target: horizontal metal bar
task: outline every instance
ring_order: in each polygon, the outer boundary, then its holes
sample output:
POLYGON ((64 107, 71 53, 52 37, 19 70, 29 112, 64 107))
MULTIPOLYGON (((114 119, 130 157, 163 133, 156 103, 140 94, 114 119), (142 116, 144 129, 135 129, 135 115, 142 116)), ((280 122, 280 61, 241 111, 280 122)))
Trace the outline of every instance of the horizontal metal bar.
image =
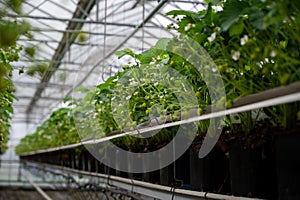
POLYGON ((12 82, 16 85, 25 86, 27 86, 31 87, 29 86, 43 87, 52 87, 67 88, 71 88, 74 86, 72 85, 59 84, 51 83, 47 84, 47 86, 45 84, 41 83, 25 82, 18 81, 14 81, 12 82))
MULTIPOLYGON (((77 65, 80 66, 83 64, 81 63, 69 61, 58 61, 52 60, 42 59, 38 59, 26 60, 21 58, 19 61, 24 62, 32 62, 30 63, 40 62, 51 63, 49 62, 53 63, 62 64, 77 65)), ((92 66, 92 64, 87 64, 88 66, 92 66)))
MULTIPOLYGON (((42 118, 36 117, 28 117, 32 120, 40 120, 42 118)), ((17 117, 13 119, 12 120, 12 121, 16 120, 17 122, 19 120, 17 117)), ((21 120, 22 120, 24 119, 19 119, 21 120)))
MULTIPOLYGON (((17 102, 12 105, 14 106, 13 107, 19 108, 17 107, 23 108, 24 107, 28 107, 28 104, 15 104, 17 103, 19 102, 17 102)), ((35 108, 49 108, 49 105, 42 106, 40 105, 35 105, 35 108)))
POLYGON ((17 96, 17 98, 22 99, 38 99, 36 100, 41 99, 48 100, 61 101, 65 98, 64 97, 60 98, 61 97, 42 97, 28 96, 17 96))
MULTIPOLYGON (((79 30, 68 30, 70 29, 65 30, 51 29, 43 29, 37 28, 39 29, 30 29, 30 31, 41 32, 51 32, 68 33, 81 33, 89 35, 94 35, 110 37, 125 37, 128 35, 123 34, 111 33, 95 32, 79 30)), ((133 36, 133 38, 145 38, 152 39, 154 38, 150 36, 143 36, 145 37, 139 36, 133 36)), ((49 40, 49 41, 58 43, 59 41, 53 40, 49 40)), ((30 39, 21 39, 23 40, 17 40, 20 41, 24 40, 26 41, 30 41, 30 39)), ((84 43, 75 43, 77 42, 71 44, 76 44, 80 45, 84 43)), ((31 39, 33 41, 38 41, 35 39, 31 39)), ((157 36, 153 37, 155 38, 160 38, 157 36)))
MULTIPOLYGON (((56 44, 60 43, 60 41, 52 40, 51 39, 47 40, 31 39, 20 39, 17 41, 30 42, 34 42, 45 43, 43 44, 48 43, 58 43, 56 44)), ((89 43, 81 42, 83 43, 77 42, 73 42, 72 45, 83 46, 89 46, 94 47, 101 46, 101 44, 97 43, 99 44, 93 43, 89 43)))
MULTIPOLYGON (((22 15, 20 15, 8 14, 8 17, 17 18, 25 18, 41 20, 49 20, 54 21, 71 22, 88 24, 96 24, 109 26, 128 27, 135 28, 139 26, 139 24, 132 24, 120 23, 108 22, 94 21, 77 18, 59 18, 40 16, 22 15)), ((144 27, 147 28, 149 28, 160 29, 165 27, 161 27, 145 25, 144 27)))
MULTIPOLYGON (((23 112, 18 110, 17 109, 19 108, 14 108, 14 115, 17 115, 16 113, 18 113, 20 115, 25 114, 24 110, 23 112)), ((38 115, 42 114, 42 111, 38 112, 33 112, 30 114, 34 115, 38 115)), ((22 117, 19 118, 16 116, 15 117, 14 116, 12 120, 15 119, 22 119, 22 117)))

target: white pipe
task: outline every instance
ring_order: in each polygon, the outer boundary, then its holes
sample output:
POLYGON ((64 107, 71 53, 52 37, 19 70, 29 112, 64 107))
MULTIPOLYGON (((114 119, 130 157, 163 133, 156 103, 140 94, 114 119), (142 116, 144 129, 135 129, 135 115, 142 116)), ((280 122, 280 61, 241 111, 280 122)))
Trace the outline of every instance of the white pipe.
POLYGON ((32 179, 27 175, 29 174, 25 175, 27 174, 23 174, 23 175, 28 181, 37 191, 38 193, 42 195, 44 199, 48 200, 52 200, 52 198, 47 195, 39 186, 34 183, 32 179))
POLYGON ((132 135, 136 135, 161 129, 171 127, 178 125, 186 124, 204 120, 238 113, 252 110, 266 107, 271 106, 294 102, 300 100, 300 92, 282 96, 249 104, 249 105, 240 106, 238 107, 220 111, 215 112, 201 115, 201 116, 192 117, 184 120, 172 122, 151 127, 148 127, 137 130, 132 131, 123 133, 102 138, 98 139, 84 141, 80 143, 74 144, 58 147, 41 150, 35 152, 31 152, 23 154, 20 154, 20 156, 25 156, 49 152, 66 149, 74 148, 82 145, 95 144, 108 141, 113 139, 132 135))

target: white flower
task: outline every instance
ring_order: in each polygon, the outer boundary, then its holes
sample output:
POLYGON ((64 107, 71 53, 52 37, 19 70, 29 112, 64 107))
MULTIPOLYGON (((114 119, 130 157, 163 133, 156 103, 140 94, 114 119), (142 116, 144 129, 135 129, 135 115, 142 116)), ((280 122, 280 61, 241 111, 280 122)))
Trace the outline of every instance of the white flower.
POLYGON ((208 41, 211 42, 215 40, 216 36, 216 32, 212 33, 208 38, 208 41))
POLYGON ((275 57, 277 54, 278 53, 274 50, 272 50, 270 54, 271 57, 275 57))
POLYGON ((134 81, 133 81, 129 83, 130 86, 134 86, 138 83, 134 81))
POLYGON ((157 82, 155 82, 154 84, 155 88, 159 83, 157 82))
POLYGON ((232 59, 235 61, 239 60, 240 56, 240 52, 239 51, 235 51, 232 56, 232 59))
POLYGON ((195 24, 191 23, 189 23, 185 26, 184 30, 187 31, 191 30, 190 29, 195 27, 195 24))
POLYGON ((138 92, 136 92, 138 91, 134 92, 133 96, 134 94, 134 96, 138 95, 138 92))
POLYGON ((240 42, 241 46, 245 45, 247 43, 249 39, 247 35, 244 35, 240 40, 240 42))
POLYGON ((132 97, 130 96, 128 96, 124 99, 128 100, 132 97))
POLYGON ((137 83, 134 78, 130 78, 132 79, 129 79, 129 83, 130 81, 129 85, 131 85, 131 86, 136 84, 137 83))

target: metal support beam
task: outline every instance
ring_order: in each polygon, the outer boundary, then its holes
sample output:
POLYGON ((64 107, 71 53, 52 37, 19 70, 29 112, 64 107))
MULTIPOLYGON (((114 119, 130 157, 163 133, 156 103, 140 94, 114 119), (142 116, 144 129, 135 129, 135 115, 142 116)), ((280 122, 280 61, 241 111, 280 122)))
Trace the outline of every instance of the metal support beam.
MULTIPOLYGON (((45 86, 45 84, 38 83, 28 82, 14 81, 13 83, 16 85, 27 86, 31 87, 34 86, 39 88, 42 87, 44 88, 45 86)), ((58 84, 52 83, 50 83, 46 86, 49 87, 64 88, 71 88, 74 86, 72 85, 58 84)))
MULTIPOLYGON (((40 16, 36 16, 20 15, 16 15, 10 14, 9 17, 18 18, 26 18, 40 20, 49 20, 65 22, 68 21, 71 23, 75 23, 90 24, 94 24, 110 26, 127 27, 135 28, 138 26, 135 24, 118 23, 110 22, 105 22, 88 20, 77 18, 71 18, 73 19, 65 18, 59 18, 40 16)), ((161 27, 153 26, 148 26, 144 26, 148 28, 161 29, 161 27)))
MULTIPOLYGON (((13 104, 13 108, 26 108, 29 106, 26 104, 13 104)), ((35 108, 44 109, 45 108, 49 108, 49 105, 41 106, 43 105, 35 105, 35 108)))
POLYGON ((24 176, 28 181, 37 191, 44 199, 48 200, 52 200, 39 186, 35 183, 34 182, 29 176, 30 175, 24 174, 24 176))
POLYGON ((45 171, 67 174, 77 177, 78 176, 83 177, 89 180, 95 180, 99 183, 107 184, 107 186, 115 186, 122 189, 138 194, 148 196, 154 198, 160 199, 189 200, 260 200, 257 198, 252 198, 242 197, 212 193, 195 191, 182 189, 150 183, 132 179, 125 178, 109 175, 78 170, 60 166, 43 163, 25 161, 27 166, 45 171))
MULTIPOLYGON (((152 12, 148 14, 148 16, 125 38, 114 48, 110 51, 103 57, 96 62, 95 64, 82 80, 77 83, 74 88, 76 88, 80 86, 92 73, 98 65, 102 63, 104 61, 111 56, 127 42, 133 36, 153 17, 163 6, 169 2, 169 0, 162 0, 158 5, 158 6, 154 8, 152 12)), ((72 90, 68 90, 70 91, 65 95, 67 96, 71 94, 72 90)))
MULTIPOLYGON (((86 13, 90 13, 96 1, 92 0, 93 1, 87 0, 80 0, 74 13, 72 19, 80 19, 80 21, 69 21, 69 23, 66 29, 69 30, 81 30, 82 27, 86 17, 82 12, 81 9, 83 9, 86 13)), ((52 60, 61 61, 65 55, 66 51, 75 40, 78 34, 74 33, 64 33, 62 39, 57 48, 54 55, 53 54, 52 60), (66 40, 67 42, 68 40, 68 46, 67 44, 66 40)), ((54 63, 50 63, 48 69, 45 73, 40 83, 44 83, 46 87, 51 77, 55 71, 59 66, 59 64, 54 63)), ((38 88, 35 93, 33 98, 30 103, 26 112, 26 113, 30 113, 34 107, 37 101, 41 96, 43 91, 44 91, 44 88, 38 88)))
MULTIPOLYGON (((53 97, 48 97, 50 96, 46 97, 42 97, 30 96, 16 96, 20 99, 30 99, 35 100, 39 99, 50 100, 57 101, 61 101, 65 98, 53 97)), ((31 112, 28 113, 28 112, 25 114, 30 114, 31 112)), ((30 107, 27 108, 30 109, 30 107)))

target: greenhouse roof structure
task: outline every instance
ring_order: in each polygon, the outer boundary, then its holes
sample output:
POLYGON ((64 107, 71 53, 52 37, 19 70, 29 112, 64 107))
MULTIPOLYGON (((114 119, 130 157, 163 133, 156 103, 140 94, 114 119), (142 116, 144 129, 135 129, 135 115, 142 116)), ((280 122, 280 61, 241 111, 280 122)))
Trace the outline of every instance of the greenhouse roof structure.
POLYGON ((90 199, 131 199, 138 200, 179 199, 183 200, 202 199, 218 200, 283 199, 295 199, 300 196, 299 172, 300 160, 297 155, 300 150, 300 1, 232 0, 75 0, 2 0, 0 6, 0 199, 90 199))
POLYGON ((14 104, 14 112, 12 123, 25 123, 35 126, 41 123, 52 111, 60 106, 65 98, 71 95, 74 89, 80 87, 90 87, 102 82, 119 70, 129 60, 120 60, 114 55, 115 51, 126 48, 130 48, 138 52, 146 49, 155 44, 159 38, 171 36, 175 34, 165 28, 176 19, 172 19, 164 14, 169 11, 178 9, 197 10, 203 9, 202 1, 184 0, 117 0, 113 1, 103 0, 28 0, 24 2, 22 15, 11 13, 8 17, 18 21, 25 21, 30 24, 30 33, 32 37, 21 36, 17 42, 27 51, 22 51, 18 62, 13 64, 16 69, 24 70, 25 74, 20 74, 18 70, 14 70, 13 81, 16 87, 16 95, 18 99, 14 104))

